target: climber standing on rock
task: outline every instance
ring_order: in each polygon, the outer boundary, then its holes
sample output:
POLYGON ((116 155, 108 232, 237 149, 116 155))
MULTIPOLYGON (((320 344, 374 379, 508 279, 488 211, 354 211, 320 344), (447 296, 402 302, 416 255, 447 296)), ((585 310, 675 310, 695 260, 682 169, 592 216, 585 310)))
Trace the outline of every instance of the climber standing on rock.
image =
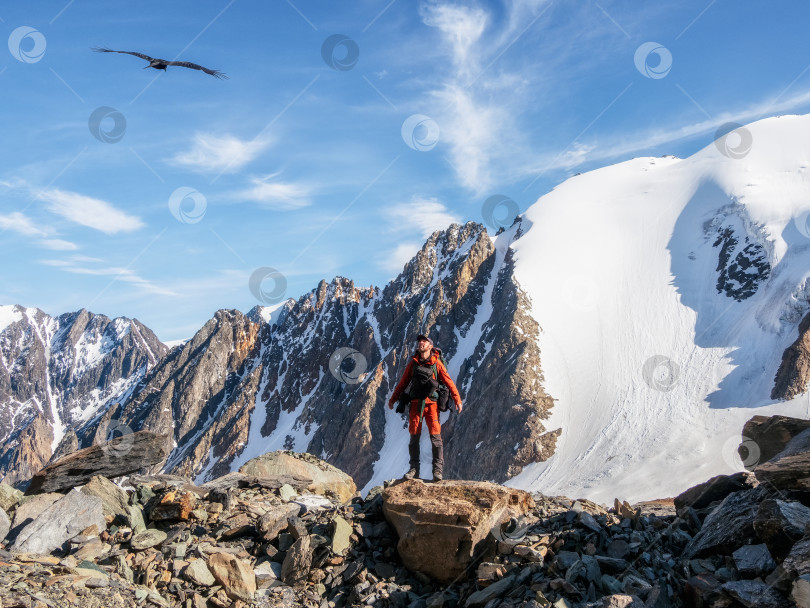
POLYGON ((462 412, 462 399, 441 358, 441 353, 426 335, 420 334, 417 338, 417 352, 408 364, 388 403, 390 409, 399 401, 409 401, 409 430, 410 436, 409 449, 410 467, 405 475, 405 479, 412 479, 419 476, 420 460, 420 449, 419 445, 423 419, 427 424, 432 450, 433 481, 441 481, 443 477, 443 446, 439 416, 439 403, 446 407, 441 394, 444 385, 449 393, 444 399, 452 396, 457 412, 462 412))

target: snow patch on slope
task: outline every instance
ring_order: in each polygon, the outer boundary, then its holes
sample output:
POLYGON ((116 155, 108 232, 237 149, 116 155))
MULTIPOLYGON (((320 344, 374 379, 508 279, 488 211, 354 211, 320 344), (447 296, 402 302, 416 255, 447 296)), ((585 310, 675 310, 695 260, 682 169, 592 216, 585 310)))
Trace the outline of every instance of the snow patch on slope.
POLYGON ((796 228, 794 219, 810 211, 810 192, 806 158, 810 158, 810 117, 788 117, 749 125, 756 145, 745 159, 727 159, 712 145, 687 160, 640 158, 572 178, 531 206, 524 217, 532 226, 515 245, 517 282, 531 295, 534 316, 543 328, 539 341, 546 391, 558 400, 545 427, 563 429, 555 455, 549 461, 529 466, 508 484, 557 495, 582 496, 609 504, 615 496, 633 501, 674 495, 714 475, 740 469, 736 452, 743 424, 753 415, 785 414, 805 418, 809 412, 807 394, 782 404, 769 399, 774 376, 784 350, 797 337, 795 323, 785 323, 785 310, 796 303, 797 286, 806 286, 810 259, 810 239, 796 228), (738 301, 718 286, 719 249, 702 228, 724 214, 739 239, 747 237, 761 245, 773 270, 754 292, 738 301))

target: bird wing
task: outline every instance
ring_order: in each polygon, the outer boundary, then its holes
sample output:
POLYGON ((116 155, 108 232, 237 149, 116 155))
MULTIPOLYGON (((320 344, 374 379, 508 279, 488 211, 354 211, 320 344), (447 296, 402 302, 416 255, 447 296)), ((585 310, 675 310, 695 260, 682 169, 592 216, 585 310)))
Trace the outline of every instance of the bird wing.
POLYGON ((229 77, 225 74, 217 70, 213 70, 199 65, 194 63, 181 61, 167 61, 166 64, 176 66, 185 67, 193 69, 200 70, 206 73, 214 76, 220 79, 228 79, 229 77))
POLYGON ((91 51, 92 50, 96 52, 110 52, 128 54, 133 55, 151 62, 154 58, 144 54, 138 52, 122 51, 113 50, 105 47, 92 47, 91 51))

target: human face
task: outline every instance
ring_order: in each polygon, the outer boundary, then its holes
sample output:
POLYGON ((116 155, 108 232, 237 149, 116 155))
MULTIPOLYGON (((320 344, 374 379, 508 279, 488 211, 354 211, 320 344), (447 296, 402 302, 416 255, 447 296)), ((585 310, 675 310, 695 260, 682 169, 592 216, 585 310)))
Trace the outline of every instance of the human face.
POLYGON ((422 358, 426 358, 430 351, 432 347, 429 341, 424 339, 420 339, 417 345, 417 349, 420 354, 422 358))

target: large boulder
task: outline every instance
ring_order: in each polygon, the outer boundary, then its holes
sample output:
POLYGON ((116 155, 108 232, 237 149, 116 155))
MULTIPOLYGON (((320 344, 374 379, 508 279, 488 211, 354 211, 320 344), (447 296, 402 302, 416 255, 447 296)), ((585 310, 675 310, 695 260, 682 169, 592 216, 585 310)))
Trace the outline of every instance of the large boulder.
POLYGON ((7 514, 16 507, 21 500, 23 495, 21 491, 5 483, 0 483, 0 509, 3 509, 7 514))
POLYGON ((448 582, 459 576, 469 567, 482 543, 492 530, 511 517, 518 517, 529 513, 535 505, 531 496, 523 491, 485 482, 449 481, 427 484, 419 480, 410 480, 393 485, 385 489, 382 495, 384 516, 396 530, 399 537, 397 549, 403 563, 409 570, 422 572, 441 582, 448 582))
POLYGON ((208 563, 208 567, 216 582, 220 584, 229 598, 249 602, 253 599, 256 588, 256 578, 253 570, 247 562, 227 553, 222 552, 211 555, 208 563))
POLYGON ((106 525, 101 498, 84 494, 78 491, 71 491, 46 509, 20 531, 12 547, 18 551, 28 553, 49 553, 62 547, 64 543, 92 525, 96 525, 99 530, 106 530, 106 525))
POLYGON ((810 509, 797 501, 785 501, 777 499, 769 499, 763 501, 759 506, 753 525, 758 538, 767 545, 772 556, 781 562, 790 552, 795 543, 802 539, 805 529, 810 523, 810 509))
POLYGON ((762 483, 779 490, 810 490, 810 427, 797 435, 786 445, 784 449, 768 461, 758 465, 754 470, 757 479, 762 483))
POLYGON ((128 498, 125 492, 114 483, 102 476, 95 476, 85 485, 81 489, 82 493, 98 497, 102 502, 105 517, 110 524, 117 518, 122 522, 129 522, 129 511, 128 498))
POLYGON ((10 531, 8 535, 8 540, 13 541, 21 530, 35 519, 44 511, 53 504, 65 496, 59 493, 47 493, 24 497, 15 510, 10 531))
POLYGON ((706 517, 701 528, 684 549, 682 556, 687 559, 703 557, 714 554, 729 555, 755 537, 754 524, 760 502, 771 496, 765 487, 761 486, 754 489, 738 492, 729 495, 706 517))
POLYGON ((673 500, 677 512, 686 507, 691 507, 695 509, 701 509, 708 506, 713 502, 723 500, 731 493, 756 487, 759 483, 751 472, 744 471, 729 475, 722 475, 716 476, 703 483, 688 489, 673 500))
POLYGON ((753 416, 743 427, 743 441, 738 449, 741 458, 747 469, 753 470, 760 464, 767 462, 782 451, 792 439, 804 431, 810 428, 810 420, 794 418, 783 416, 753 416))
POLYGON ((5 539, 9 532, 11 527, 11 521, 5 511, 0 507, 0 543, 5 539))
POLYGON ((264 454, 247 462, 239 469, 239 473, 246 475, 267 478, 283 477, 293 479, 300 478, 304 479, 302 488, 319 495, 332 496, 345 503, 357 494, 356 484, 350 476, 332 465, 308 453, 297 453, 289 451, 276 451, 264 454))
POLYGON ((88 482, 95 476, 99 475, 109 478, 130 474, 163 461, 169 453, 169 443, 166 437, 145 430, 116 437, 103 444, 89 447, 72 453, 40 470, 32 479, 26 491, 27 495, 49 492, 62 492, 88 482))

